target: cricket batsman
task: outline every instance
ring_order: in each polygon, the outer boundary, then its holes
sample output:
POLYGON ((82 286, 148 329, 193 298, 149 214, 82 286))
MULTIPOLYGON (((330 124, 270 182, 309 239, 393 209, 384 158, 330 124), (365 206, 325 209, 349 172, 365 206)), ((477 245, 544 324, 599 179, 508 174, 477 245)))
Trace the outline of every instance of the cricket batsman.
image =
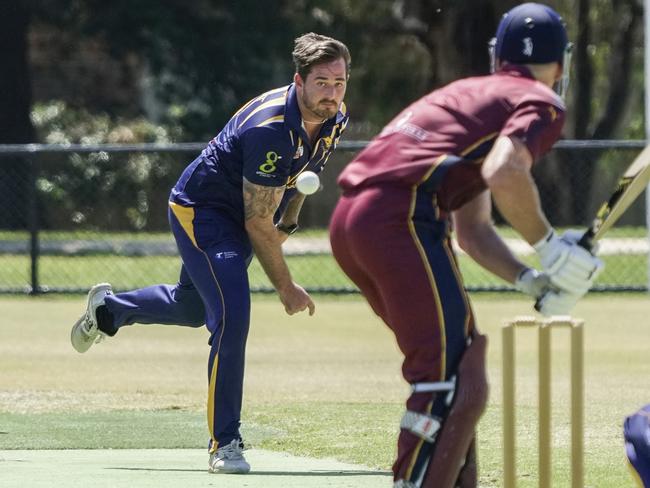
POLYGON ((552 9, 539 3, 524 3, 504 14, 490 47, 493 71, 491 75, 462 79, 431 92, 404 109, 383 130, 344 170, 338 180, 343 191, 330 223, 332 251, 343 270, 356 283, 376 314, 392 329, 404 358, 402 373, 412 388, 400 426, 397 455, 393 468, 395 488, 430 488, 477 487, 475 428, 488 400, 485 366, 486 338, 479 334, 451 244, 452 232, 463 250, 479 264, 533 298, 544 315, 566 314, 588 290, 604 264, 576 242, 582 234, 571 230, 558 237, 541 209, 538 190, 531 176, 532 164, 551 148, 560 135, 566 113, 562 95, 567 86, 570 45, 562 18, 552 9), (493 201, 506 220, 539 254, 542 270, 531 269, 516 258, 498 235, 491 219, 493 201))

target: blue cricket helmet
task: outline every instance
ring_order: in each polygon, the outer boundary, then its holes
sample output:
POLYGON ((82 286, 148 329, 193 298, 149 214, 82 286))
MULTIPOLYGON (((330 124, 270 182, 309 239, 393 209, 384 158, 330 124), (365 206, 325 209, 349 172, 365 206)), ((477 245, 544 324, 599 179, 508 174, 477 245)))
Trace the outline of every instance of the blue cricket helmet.
POLYGON ((570 60, 572 45, 569 41, 563 19, 557 12, 548 6, 533 2, 521 4, 504 14, 498 26, 495 37, 490 41, 489 48, 492 72, 496 71, 497 61, 506 62, 514 64, 540 64, 556 62, 563 66, 563 77, 557 88, 558 93, 562 96, 567 92, 570 60))
POLYGON ((644 407, 634 414, 626 418, 624 424, 624 436, 626 452, 631 465, 635 471, 635 475, 645 488, 650 488, 650 404, 644 407))
POLYGON ((555 62, 563 63, 568 41, 566 30, 561 16, 551 8, 545 5, 537 3, 525 3, 508 11, 502 18, 497 29, 494 46, 496 59, 517 64, 537 64, 555 62))

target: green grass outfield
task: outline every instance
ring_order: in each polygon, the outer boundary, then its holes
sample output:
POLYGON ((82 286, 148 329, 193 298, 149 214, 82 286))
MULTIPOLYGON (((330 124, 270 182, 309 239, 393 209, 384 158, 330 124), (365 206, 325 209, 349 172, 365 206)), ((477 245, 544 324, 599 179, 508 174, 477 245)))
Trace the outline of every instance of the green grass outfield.
MULTIPOLYGON (((270 451, 347 463, 344 469, 329 461, 307 471, 297 466, 279 486, 391 486, 386 473, 394 457, 397 427, 408 390, 400 375, 401 357, 388 330, 373 316, 364 302, 352 297, 337 299, 316 297, 317 315, 287 317, 274 297, 255 297, 248 350, 243 429, 259 474, 230 482, 205 474, 207 433, 205 417, 207 332, 168 326, 140 326, 124 329, 118 335, 81 356, 68 345, 69 328, 85 306, 83 297, 39 298, 0 298, 0 486, 34 487, 45 476, 40 468, 31 475, 26 463, 52 460, 50 480, 75 479, 67 485, 58 482, 50 486, 80 486, 78 476, 87 476, 87 486, 272 486, 280 477, 272 473, 262 453, 270 451), (63 449, 166 449, 158 457, 155 451, 53 451, 63 449), (174 485, 139 483, 143 478, 173 480, 174 485), (24 450, 53 450, 38 454, 24 450), (349 464, 369 467, 370 472, 349 464), (89 463, 104 468, 88 469, 89 463)), ((626 463, 621 432, 624 417, 650 401, 650 361, 647 348, 649 299, 646 295, 593 295, 579 303, 575 315, 586 319, 586 405, 585 460, 586 486, 596 488, 622 488, 634 486, 626 463)), ((500 326, 505 319, 530 312, 530 301, 505 295, 479 296, 474 301, 481 329, 489 335, 490 404, 479 426, 480 487, 501 487, 501 397, 500 326)), ((520 488, 536 486, 536 335, 523 330, 518 336, 518 440, 520 488)), ((568 335, 560 330, 554 337, 553 455, 555 487, 569 486, 568 335)))
MULTIPOLYGON (((118 290, 132 289, 159 282, 172 283, 178 279, 180 262, 177 256, 150 255, 144 256, 90 253, 62 255, 41 255, 38 262, 39 285, 55 289, 68 288, 87 289, 97 282, 109 281, 118 290)), ((294 279, 302 285, 311 289, 333 288, 340 289, 355 287, 340 269, 330 254, 292 255, 287 257, 294 279)), ((604 272, 597 279, 596 286, 625 287, 638 289, 648 285, 648 255, 641 253, 630 253, 622 249, 620 253, 601 255, 606 264, 604 272)), ((170 233, 147 233, 41 232, 41 242, 71 241, 77 240, 122 242, 127 241, 145 241, 149 243, 174 243, 170 233)), ((22 290, 31 283, 30 270, 30 256, 26 254, 0 254, 0 289, 22 290)), ((461 254, 459 260, 465 283, 470 289, 504 287, 507 283, 482 268, 465 255, 461 254)), ((248 270, 252 288, 271 288, 270 283, 259 263, 255 259, 248 270)), ((622 227, 613 229, 607 234, 607 238, 644 238, 647 234, 646 229, 637 227, 622 227)), ((327 235, 325 229, 308 229, 296 235, 302 239, 326 239, 327 235)), ((27 232, 0 232, 0 241, 28 241, 27 232)), ((511 238, 517 236, 512 229, 503 227, 498 230, 503 237, 511 238)), ((537 257, 530 255, 521 257, 530 265, 539 266, 537 257)))
MULTIPOLYGON (((39 283, 49 287, 74 287, 86 290, 98 282, 109 281, 118 291, 141 287, 160 282, 173 283, 178 279, 180 260, 174 256, 132 256, 91 255, 87 256, 42 256, 39 260, 39 283)), ((287 260, 294 278, 300 284, 309 288, 355 288, 352 283, 339 268, 332 255, 287 256, 287 260)), ((648 256, 641 254, 602 255, 606 268, 596 281, 596 286, 602 285, 636 287, 647 286, 648 256)), ((4 270, 0 279, 0 287, 23 289, 30 281, 30 256, 0 255, 0 268, 4 270)), ((503 287, 509 284, 485 270, 465 255, 460 255, 459 260, 466 287, 503 287)), ((271 288, 270 283, 258 261, 254 259, 249 269, 250 282, 253 288, 271 288)), ((530 265, 540 267, 535 256, 526 256, 521 258, 530 265)))

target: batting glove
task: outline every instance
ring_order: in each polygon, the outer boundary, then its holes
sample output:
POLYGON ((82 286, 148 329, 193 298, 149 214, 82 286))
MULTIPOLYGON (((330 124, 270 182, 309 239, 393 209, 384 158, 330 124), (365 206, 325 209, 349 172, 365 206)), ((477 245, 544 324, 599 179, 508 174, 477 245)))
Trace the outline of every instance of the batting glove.
POLYGON ((539 255, 543 269, 549 276, 552 286, 573 294, 577 294, 581 296, 589 290, 604 267, 604 262, 576 243, 583 234, 579 231, 571 230, 564 233, 562 237, 558 237, 552 229, 547 236, 533 246, 539 255))
POLYGON ((550 283, 550 279, 548 275, 533 268, 526 268, 520 272, 514 284, 515 288, 519 291, 535 298, 539 298, 549 289, 550 283))
POLYGON ((568 315, 574 307, 578 301, 584 294, 569 293, 565 291, 549 290, 538 299, 534 308, 544 316, 563 315, 568 315))
MULTIPOLYGON (((561 235, 560 239, 564 241, 569 243, 576 244, 581 240, 585 233, 585 230, 573 229, 568 229, 561 235)), ((598 254, 599 249, 599 245, 598 241, 593 241, 590 249, 587 249, 594 255, 598 254)), ((555 235, 554 229, 549 232, 554 235, 555 235)), ((544 241, 544 239, 541 240, 544 241)))

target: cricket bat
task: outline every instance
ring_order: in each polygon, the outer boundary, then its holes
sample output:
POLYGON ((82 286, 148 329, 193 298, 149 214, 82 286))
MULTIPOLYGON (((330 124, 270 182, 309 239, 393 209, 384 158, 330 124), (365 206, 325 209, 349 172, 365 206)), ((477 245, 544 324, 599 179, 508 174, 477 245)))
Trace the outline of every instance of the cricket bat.
MULTIPOLYGON (((613 225, 645 189, 650 181, 650 146, 646 146, 634 160, 619 180, 616 188, 607 201, 602 204, 591 225, 586 231, 578 242, 581 247, 591 251, 595 241, 599 240, 613 225)), ((544 295, 535 302, 535 309, 539 311, 544 295)))
POLYGON ((650 181, 650 146, 646 146, 628 168, 619 180, 615 190, 607 201, 603 203, 591 225, 583 235, 578 244, 586 249, 591 250, 595 241, 599 240, 612 226, 644 190, 650 181))

